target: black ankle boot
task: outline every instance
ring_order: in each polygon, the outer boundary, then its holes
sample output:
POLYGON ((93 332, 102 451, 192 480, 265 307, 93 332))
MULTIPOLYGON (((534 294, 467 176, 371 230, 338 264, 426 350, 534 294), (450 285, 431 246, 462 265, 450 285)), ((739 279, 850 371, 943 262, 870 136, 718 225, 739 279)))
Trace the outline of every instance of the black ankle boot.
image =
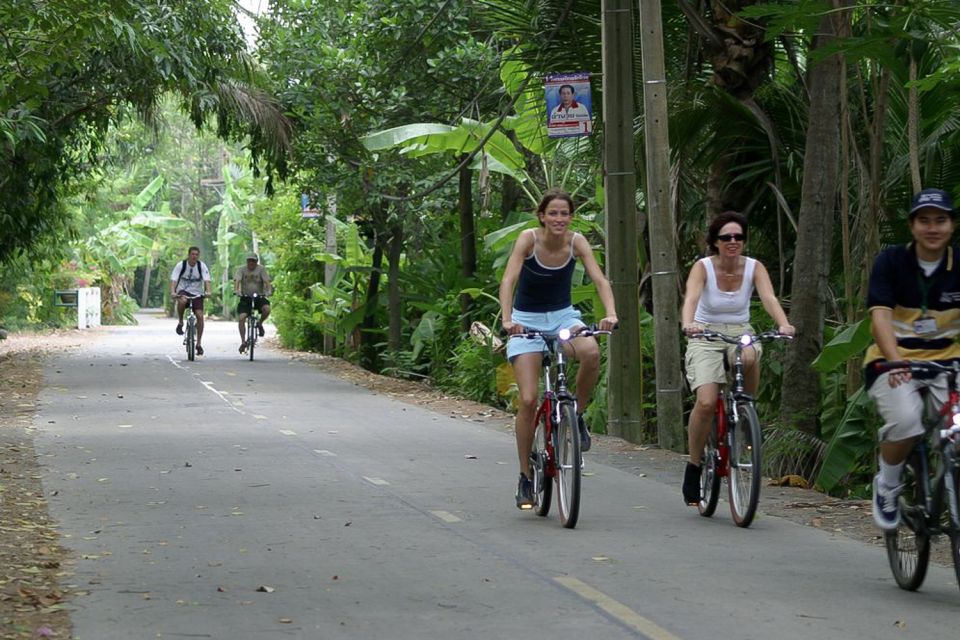
POLYGON ((687 505, 697 505, 701 500, 700 485, 702 466, 697 465, 687 462, 684 474, 682 489, 684 500, 687 505))

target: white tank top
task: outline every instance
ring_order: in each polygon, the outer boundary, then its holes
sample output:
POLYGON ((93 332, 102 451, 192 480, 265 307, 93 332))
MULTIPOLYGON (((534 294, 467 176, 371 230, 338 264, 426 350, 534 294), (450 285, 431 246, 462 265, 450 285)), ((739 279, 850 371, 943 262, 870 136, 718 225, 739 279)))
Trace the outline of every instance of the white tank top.
POLYGON ((718 285, 716 273, 711 258, 707 257, 700 260, 706 271, 706 282, 700 297, 694 318, 695 322, 703 324, 747 324, 750 319, 750 301, 754 288, 754 275, 756 260, 751 258, 746 258, 742 283, 739 289, 735 291, 721 291, 718 285))

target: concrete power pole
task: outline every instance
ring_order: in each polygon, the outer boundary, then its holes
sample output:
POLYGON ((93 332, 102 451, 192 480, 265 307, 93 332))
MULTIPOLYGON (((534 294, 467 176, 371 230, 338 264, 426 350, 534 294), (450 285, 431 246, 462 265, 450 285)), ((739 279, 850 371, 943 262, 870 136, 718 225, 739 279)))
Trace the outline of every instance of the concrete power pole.
MULTIPOLYGON (((337 214, 337 198, 335 194, 330 194, 327 198, 328 210, 327 214, 324 218, 325 222, 325 251, 329 254, 336 254, 338 248, 336 240, 336 227, 334 220, 337 214)), ((336 264, 328 260, 324 266, 324 283, 327 288, 332 286, 336 271, 336 264)), ((328 333, 324 333, 324 341, 323 352, 328 355, 332 354, 335 349, 335 335, 328 333)))
POLYGON ((607 270, 615 297, 620 327, 610 338, 608 364, 608 433, 637 443, 642 439, 642 422, 640 324, 638 288, 638 253, 636 187, 633 134, 632 28, 630 0, 602 0, 603 105, 604 135, 603 141, 607 270))
POLYGON ((645 151, 647 180, 646 199, 648 211, 655 339, 655 362, 658 438, 660 447, 678 451, 684 450, 684 430, 681 393, 677 281, 676 226, 670 203, 670 152, 668 132, 667 92, 662 31, 661 0, 639 0, 642 70, 644 94, 645 151))

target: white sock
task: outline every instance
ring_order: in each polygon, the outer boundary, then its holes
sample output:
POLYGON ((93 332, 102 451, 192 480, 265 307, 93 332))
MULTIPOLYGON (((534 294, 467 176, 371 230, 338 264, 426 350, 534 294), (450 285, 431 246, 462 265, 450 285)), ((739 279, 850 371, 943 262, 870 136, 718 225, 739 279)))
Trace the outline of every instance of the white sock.
POLYGON ((892 465, 884 461, 881 455, 879 458, 879 465, 880 475, 883 482, 888 488, 891 488, 899 486, 901 482, 901 476, 904 463, 902 462, 896 465, 892 465))

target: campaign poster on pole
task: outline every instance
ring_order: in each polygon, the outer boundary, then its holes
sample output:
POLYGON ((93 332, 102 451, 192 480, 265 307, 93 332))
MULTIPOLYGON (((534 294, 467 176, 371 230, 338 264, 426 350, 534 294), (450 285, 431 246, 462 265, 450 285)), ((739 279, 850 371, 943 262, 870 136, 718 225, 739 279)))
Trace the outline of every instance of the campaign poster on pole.
POLYGON ((552 74, 545 76, 545 93, 548 117, 547 125, 549 137, 573 137, 590 135, 592 131, 592 107, 590 75, 587 71, 578 73, 552 74))
POLYGON ((310 207, 310 199, 308 194, 301 194, 301 217, 304 219, 314 219, 318 218, 322 215, 319 210, 310 207))

